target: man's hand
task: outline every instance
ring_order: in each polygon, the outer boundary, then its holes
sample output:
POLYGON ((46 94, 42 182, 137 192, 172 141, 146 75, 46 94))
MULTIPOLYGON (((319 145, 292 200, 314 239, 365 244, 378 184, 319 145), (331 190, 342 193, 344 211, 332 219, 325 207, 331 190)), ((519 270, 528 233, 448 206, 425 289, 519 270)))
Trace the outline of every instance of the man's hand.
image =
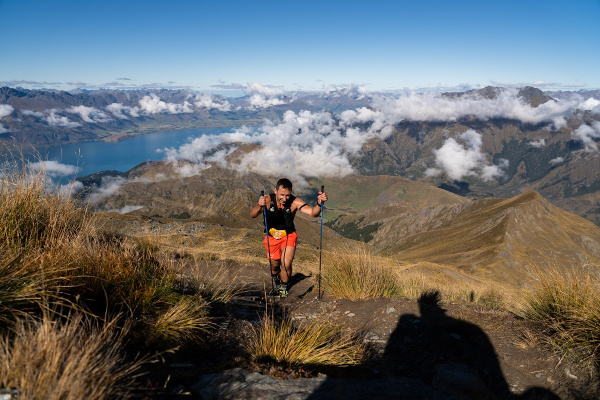
POLYGON ((328 198, 325 192, 323 192, 319 191, 317 200, 317 204, 320 205, 327 201, 328 199, 328 198))
POLYGON ((263 210, 266 206, 267 202, 267 198, 270 198, 269 195, 263 195, 265 196, 260 196, 256 205, 252 208, 250 212, 250 216, 251 218, 255 218, 263 212, 263 210))
POLYGON ((266 206, 266 200, 267 196, 260 196, 258 200, 258 204, 259 206, 264 207, 266 206))

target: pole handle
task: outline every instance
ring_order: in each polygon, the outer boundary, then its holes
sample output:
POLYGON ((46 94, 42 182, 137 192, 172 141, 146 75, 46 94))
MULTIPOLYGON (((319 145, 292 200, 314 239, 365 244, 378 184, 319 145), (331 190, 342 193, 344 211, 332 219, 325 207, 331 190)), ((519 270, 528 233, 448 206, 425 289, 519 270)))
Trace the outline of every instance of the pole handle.
POLYGON ((323 194, 324 190, 324 185, 322 185, 321 187, 321 191, 323 194))
POLYGON ((265 196, 264 195, 264 190, 262 190, 261 193, 261 197, 265 196))

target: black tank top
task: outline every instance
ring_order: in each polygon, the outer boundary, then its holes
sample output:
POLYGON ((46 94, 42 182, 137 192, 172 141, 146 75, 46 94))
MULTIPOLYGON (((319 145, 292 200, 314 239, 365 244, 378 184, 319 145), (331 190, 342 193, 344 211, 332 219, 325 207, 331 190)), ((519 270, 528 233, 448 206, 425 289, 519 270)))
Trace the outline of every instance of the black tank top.
POLYGON ((294 214, 291 210, 291 206, 296 197, 292 195, 284 205, 284 209, 281 209, 277 206, 275 194, 271 192, 270 197, 271 201, 269 209, 266 209, 266 216, 267 224, 266 228, 270 229, 285 230, 288 234, 296 231, 293 221, 294 217, 294 214))

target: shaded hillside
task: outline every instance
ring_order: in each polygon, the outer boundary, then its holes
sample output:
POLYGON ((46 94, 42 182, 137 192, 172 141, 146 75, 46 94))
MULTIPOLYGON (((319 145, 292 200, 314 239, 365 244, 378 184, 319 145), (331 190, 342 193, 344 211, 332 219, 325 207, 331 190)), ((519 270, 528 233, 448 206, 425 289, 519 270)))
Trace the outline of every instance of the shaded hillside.
MULTIPOLYGON (((359 228, 377 225, 378 229, 372 233, 372 238, 369 242, 383 254, 408 262, 426 261, 456 267, 465 273, 518 284, 527 280, 526 274, 539 267, 576 268, 588 263, 600 264, 600 228, 586 220, 552 205, 535 192, 529 192, 509 199, 485 199, 459 204, 425 208, 412 212, 406 212, 392 204, 379 209, 365 211, 352 217, 359 228)), ((347 223, 345 218, 340 218, 333 227, 347 223)))

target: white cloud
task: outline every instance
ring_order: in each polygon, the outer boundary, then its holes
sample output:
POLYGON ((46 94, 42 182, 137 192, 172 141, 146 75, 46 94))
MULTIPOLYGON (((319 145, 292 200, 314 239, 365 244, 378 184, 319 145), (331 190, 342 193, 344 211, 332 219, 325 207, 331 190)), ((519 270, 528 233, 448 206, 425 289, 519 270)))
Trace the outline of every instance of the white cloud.
POLYGON ((163 101, 155 94, 151 94, 146 96, 139 100, 140 110, 141 110, 148 114, 164 113, 175 114, 188 113, 192 113, 193 111, 190 103, 186 101, 182 104, 171 103, 167 103, 163 101))
POLYGON ((11 114, 14 110, 15 109, 11 106, 7 104, 0 104, 0 119, 1 119, 11 114))
MULTIPOLYGON (((14 111, 13 107, 7 104, 0 104, 0 119, 1 119, 9 115, 14 111)), ((10 131, 10 130, 2 125, 0 125, 0 133, 5 133, 10 131)))
POLYGON ((115 209, 107 210, 107 212, 114 212, 122 214, 124 214, 141 209, 145 206, 139 206, 127 205, 120 209, 115 209))
POLYGON ((594 151, 598 150, 598 145, 594 139, 600 139, 600 122, 594 122, 592 126, 586 124, 582 125, 577 129, 570 134, 576 140, 581 142, 585 146, 585 150, 590 151, 594 151))
POLYGON ((529 145, 531 147, 536 148, 540 148, 545 147, 546 144, 545 139, 542 138, 535 141, 530 142, 529 145))
POLYGON ((276 88, 265 86, 257 82, 243 85, 244 86, 244 90, 250 97, 250 105, 255 108, 267 108, 276 105, 286 104, 286 102, 279 98, 285 93, 281 90, 276 88))
POLYGON ((481 97, 475 94, 464 95, 457 98, 446 97, 438 93, 429 93, 418 94, 413 92, 394 98, 381 96, 374 98, 373 104, 374 108, 381 111, 385 116, 387 123, 398 123, 402 121, 430 121, 453 122, 466 117, 472 117, 482 120, 488 120, 492 118, 504 118, 517 120, 529 124, 547 123, 559 128, 566 125, 566 118, 582 104, 581 98, 568 100, 548 101, 536 107, 531 106, 519 97, 517 89, 505 89, 499 91, 496 98, 491 99, 481 97))
POLYGON ((564 158, 562 157, 558 157, 549 161, 549 164, 553 165, 557 165, 562 163, 564 162, 564 158))
POLYGON ((93 204, 97 203, 99 201, 103 198, 107 196, 113 195, 119 188, 128 182, 128 180, 122 177, 112 177, 103 177, 99 186, 94 188, 88 196, 89 201, 93 204))
POLYGON ((122 113, 127 112, 133 117, 139 117, 139 113, 140 109, 137 107, 133 107, 125 106, 120 103, 113 103, 105 107, 108 111, 112 113, 116 118, 123 119, 127 119, 128 117, 122 113))
POLYGON ((74 181, 67 184, 63 184, 58 187, 58 191, 62 196, 66 197, 70 197, 74 194, 75 194, 84 189, 84 186, 82 182, 76 181, 74 181))
POLYGON ((462 143, 453 138, 448 138, 440 149, 434 150, 435 161, 439 169, 429 168, 426 172, 426 176, 434 176, 441 171, 445 172, 452 180, 461 180, 463 177, 470 176, 478 177, 486 181, 503 176, 504 172, 501 170, 509 166, 507 160, 501 159, 499 165, 492 165, 488 160, 486 154, 481 152, 482 140, 480 134, 473 130, 468 130, 457 137, 462 143))
POLYGON ((62 177, 76 174, 78 172, 82 169, 73 165, 63 164, 56 161, 42 161, 40 162, 29 163, 29 169, 36 171, 45 171, 49 176, 54 177, 62 177))
POLYGON ((587 100, 582 103, 581 104, 581 109, 584 110, 594 111, 596 113, 600 113, 600 100, 598 100, 594 98, 588 98, 587 100))
POLYGON ((81 124, 76 122, 72 121, 66 117, 55 114, 61 110, 52 109, 47 111, 51 114, 45 118, 46 122, 51 126, 60 126, 69 128, 73 128, 82 126, 81 124))
POLYGON ((41 112, 39 112, 31 110, 26 109, 22 109, 21 112, 22 115, 38 117, 36 118, 41 118, 45 115, 41 112))
POLYGON ((104 123, 110 121, 111 119, 107 114, 97 109, 92 107, 88 107, 81 105, 77 106, 73 106, 65 110, 70 113, 79 114, 84 121, 88 123, 104 123))
POLYGON ((223 102, 214 102, 213 97, 208 94, 200 94, 196 96, 194 104, 199 108, 216 109, 220 111, 231 111, 231 106, 227 100, 223 100, 223 102))

